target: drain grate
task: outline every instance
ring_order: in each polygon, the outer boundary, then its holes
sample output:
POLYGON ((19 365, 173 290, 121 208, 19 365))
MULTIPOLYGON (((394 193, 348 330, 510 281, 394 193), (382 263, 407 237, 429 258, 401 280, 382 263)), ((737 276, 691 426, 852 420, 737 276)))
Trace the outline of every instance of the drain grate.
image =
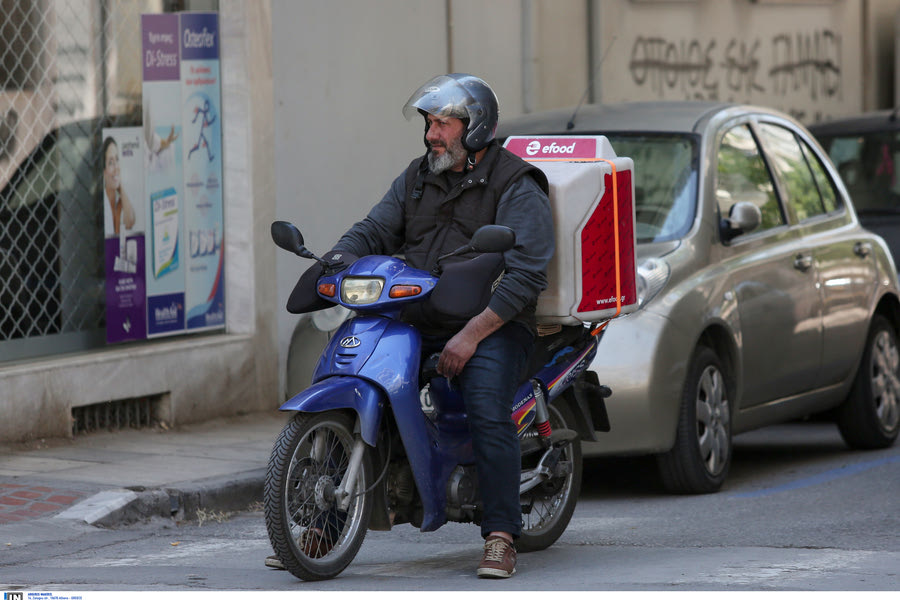
POLYGON ((153 397, 146 397, 111 401, 72 408, 72 434, 76 435, 98 431, 114 431, 128 428, 139 429, 155 427, 161 421, 158 417, 162 395, 153 397))

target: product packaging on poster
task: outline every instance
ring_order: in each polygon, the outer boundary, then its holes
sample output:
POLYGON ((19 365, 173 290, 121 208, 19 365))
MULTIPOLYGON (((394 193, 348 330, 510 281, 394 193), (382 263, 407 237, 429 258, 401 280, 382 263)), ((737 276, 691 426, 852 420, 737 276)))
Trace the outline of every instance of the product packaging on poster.
POLYGON ((143 135, 145 166, 145 192, 150 246, 147 264, 147 328, 149 337, 183 332, 185 328, 185 313, 184 222, 182 161, 183 143, 182 135, 179 24, 179 14, 146 14, 141 16, 143 65, 143 135))

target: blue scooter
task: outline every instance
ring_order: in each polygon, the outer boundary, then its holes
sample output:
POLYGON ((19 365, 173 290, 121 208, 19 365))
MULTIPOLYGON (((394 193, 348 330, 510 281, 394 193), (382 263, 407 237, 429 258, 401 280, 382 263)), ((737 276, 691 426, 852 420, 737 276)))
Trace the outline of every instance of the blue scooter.
MULTIPOLYGON (((277 246, 318 263, 298 281, 287 307, 292 312, 307 312, 340 303, 356 313, 333 334, 314 371, 312 385, 283 404, 279 410, 296 412, 274 444, 265 479, 264 510, 268 534, 276 554, 288 571, 305 581, 337 577, 356 556, 368 529, 385 530, 407 522, 425 531, 434 531, 448 521, 480 523, 482 509, 463 401, 451 382, 436 373, 436 355, 422 359, 422 338, 417 329, 401 320, 401 313, 418 303, 421 309, 462 321, 482 310, 503 269, 503 252, 514 246, 515 234, 505 226, 489 225, 478 230, 469 244, 440 259, 436 274, 409 267, 400 258, 383 256, 351 257, 334 252, 322 259, 305 249, 300 231, 291 223, 276 221, 270 229, 277 246), (440 267, 451 256, 457 262, 440 267)), ((519 552, 541 550, 553 544, 563 533, 573 513, 581 487, 582 463, 580 440, 596 440, 595 432, 610 430, 604 400, 611 393, 588 368, 603 332, 587 326, 562 327, 538 338, 530 366, 509 411, 520 436, 522 463, 520 490, 523 530, 516 544, 519 552)))

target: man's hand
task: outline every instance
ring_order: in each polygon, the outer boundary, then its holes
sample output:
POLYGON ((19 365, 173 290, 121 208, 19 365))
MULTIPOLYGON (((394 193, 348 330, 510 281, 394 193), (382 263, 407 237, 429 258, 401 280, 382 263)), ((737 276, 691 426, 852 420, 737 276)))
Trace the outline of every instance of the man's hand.
POLYGON ((505 323, 491 308, 485 308, 485 310, 469 320, 465 327, 449 340, 442 351, 437 366, 438 373, 448 378, 454 377, 460 373, 475 352, 480 341, 501 327, 505 323))

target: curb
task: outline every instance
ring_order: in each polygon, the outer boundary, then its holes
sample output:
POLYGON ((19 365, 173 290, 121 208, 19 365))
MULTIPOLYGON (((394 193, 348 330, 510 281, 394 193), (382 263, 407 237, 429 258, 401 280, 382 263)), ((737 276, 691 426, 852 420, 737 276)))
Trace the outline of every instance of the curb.
POLYGON ((81 522, 94 526, 113 528, 159 517, 178 521, 195 519, 200 511, 231 511, 242 510, 263 499, 263 490, 266 468, 261 468, 225 477, 219 477, 190 482, 183 486, 152 489, 141 488, 104 490, 58 514, 54 518, 81 522))

